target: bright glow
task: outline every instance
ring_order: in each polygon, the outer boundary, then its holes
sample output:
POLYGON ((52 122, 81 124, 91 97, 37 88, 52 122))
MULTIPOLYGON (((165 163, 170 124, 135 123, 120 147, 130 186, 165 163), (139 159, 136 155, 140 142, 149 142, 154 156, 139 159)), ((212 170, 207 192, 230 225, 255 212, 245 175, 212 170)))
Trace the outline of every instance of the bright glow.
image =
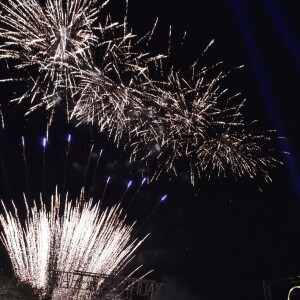
POLYGON ((163 197, 162 195, 161 202, 162 202, 166 200, 167 196, 168 195, 164 195, 163 197))
POLYGON ((27 282, 39 289, 45 291, 49 283, 49 270, 73 271, 77 270, 105 274, 118 274, 130 260, 134 252, 143 240, 131 239, 133 225, 129 226, 125 224, 125 220, 122 211, 118 205, 100 212, 100 202, 94 205, 91 200, 86 202, 81 198, 72 204, 70 200, 61 201, 60 195, 52 196, 51 206, 49 212, 41 199, 39 204, 34 203, 33 207, 29 208, 26 200, 27 214, 24 227, 20 220, 16 206, 14 213, 8 211, 2 201, 5 212, 0 218, 3 229, 1 240, 9 254, 16 277, 22 281, 27 282))

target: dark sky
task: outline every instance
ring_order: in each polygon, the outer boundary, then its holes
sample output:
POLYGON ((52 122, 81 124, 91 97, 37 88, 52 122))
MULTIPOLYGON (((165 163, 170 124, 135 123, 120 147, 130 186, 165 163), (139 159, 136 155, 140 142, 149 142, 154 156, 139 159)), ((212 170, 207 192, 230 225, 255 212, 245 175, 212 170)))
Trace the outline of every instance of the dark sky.
MULTIPOLYGON (((203 180, 194 188, 181 179, 170 181, 163 176, 159 181, 144 188, 131 207, 128 219, 139 219, 138 224, 142 225, 141 234, 152 233, 137 255, 137 261, 143 263, 146 269, 155 269, 152 278, 165 283, 160 300, 209 300, 220 299, 243 300, 264 299, 262 280, 300 275, 300 233, 299 182, 297 176, 300 158, 298 93, 300 82, 300 32, 298 0, 205 0, 129 0, 129 23, 137 35, 149 31, 157 16, 159 20, 151 48, 155 53, 164 52, 168 44, 169 25, 173 27, 173 61, 178 67, 183 69, 200 56, 203 66, 222 61, 227 69, 245 65, 243 69, 233 72, 228 83, 231 93, 241 92, 247 100, 244 112, 248 120, 259 119, 263 129, 275 129, 288 140, 282 144, 274 140, 274 148, 289 150, 291 155, 282 157, 285 164, 272 172, 273 182, 268 184, 257 180, 203 180), (168 199, 153 211, 161 195, 168 193, 168 199), (202 52, 213 38, 216 42, 203 57, 202 52), (187 37, 183 47, 178 47, 183 32, 187 30, 187 37), (144 225, 143 220, 150 214, 151 218, 144 225)), ((42 189, 48 197, 53 191, 56 184, 64 185, 76 195, 82 183, 90 149, 93 143, 95 154, 104 146, 106 154, 93 186, 95 195, 101 195, 107 175, 113 175, 112 188, 107 191, 107 198, 119 199, 129 178, 139 180, 127 166, 123 155, 89 128, 75 127, 57 118, 50 132, 49 145, 46 151, 46 188, 43 182, 43 151, 40 141, 45 134, 46 120, 42 111, 23 117, 28 107, 28 103, 5 105, 19 86, 2 84, 0 88, 1 98, 4 108, 5 129, 0 132, 0 144, 2 164, 1 169, 0 196, 7 202, 12 196, 22 208, 22 191, 29 192, 34 199, 42 189), (63 173, 65 161, 66 138, 68 133, 72 133, 73 137, 67 168, 67 180, 65 184, 63 173), (25 173, 20 142, 23 134, 26 138, 27 163, 29 171, 25 173)), ((112 0, 108 8, 114 19, 122 16, 124 5, 118 0, 112 0)), ((90 186, 96 159, 93 157, 87 181, 90 186)), ((4 268, 9 264, 2 248, 4 268)), ((132 194, 128 193, 125 200, 129 204, 132 194)), ((6 67, 1 63, 1 74, 6 67)))

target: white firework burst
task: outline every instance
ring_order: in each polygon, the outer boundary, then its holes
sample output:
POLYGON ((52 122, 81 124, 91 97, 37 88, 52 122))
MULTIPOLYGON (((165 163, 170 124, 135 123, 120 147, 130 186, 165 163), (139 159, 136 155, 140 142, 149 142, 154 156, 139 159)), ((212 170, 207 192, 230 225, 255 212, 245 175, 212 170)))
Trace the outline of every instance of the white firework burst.
MULTIPOLYGON (((71 69, 75 67, 79 68, 85 65, 89 65, 91 61, 91 46, 95 44, 96 38, 92 31, 92 25, 96 18, 96 10, 92 8, 91 1, 85 0, 64 1, 60 0, 47 0, 43 3, 37 0, 17 0, 15 1, 9 0, 7 4, 1 3, 2 11, 0 18, 0 36, 5 39, 0 48, 0 58, 15 62, 15 67, 25 71, 24 80, 31 82, 31 87, 19 100, 29 97, 33 100, 39 97, 42 99, 37 99, 38 103, 31 108, 32 109, 42 105, 49 109, 56 105, 59 100, 65 98, 60 95, 59 86, 63 85, 72 86, 74 83, 71 74, 71 69)), ((16 79, 10 77, 7 81, 16 79)), ((65 100, 68 107, 69 102, 65 100)))
POLYGON ((201 173, 207 175, 208 179, 215 175, 222 178, 226 177, 241 178, 246 177, 252 179, 260 177, 268 182, 272 181, 270 174, 270 169, 283 163, 276 157, 275 152, 272 146, 272 137, 273 131, 257 133, 243 126, 236 127, 226 126, 219 126, 219 128, 207 135, 203 142, 196 151, 197 165, 201 173))
POLYGON ((0 35, 6 40, 0 48, 0 58, 17 60, 17 67, 27 71, 34 65, 38 67, 38 76, 34 80, 34 86, 22 99, 29 94, 34 99, 40 94, 42 101, 31 107, 30 111, 41 105, 53 110, 49 122, 51 124, 55 106, 59 104, 67 113, 68 118, 74 120, 76 124, 86 123, 93 124, 119 147, 127 150, 130 161, 139 161, 154 181, 164 172, 176 176, 180 173, 188 173, 192 184, 198 178, 209 175, 243 177, 252 177, 259 173, 264 173, 263 177, 269 181, 268 168, 277 164, 278 160, 269 156, 272 151, 265 155, 263 151, 251 151, 264 147, 260 144, 270 139, 262 133, 254 135, 248 130, 240 111, 245 101, 232 100, 227 94, 227 88, 223 88, 224 80, 229 73, 218 71, 217 66, 200 68, 198 61, 193 64, 189 72, 184 73, 164 63, 166 56, 162 55, 151 56, 147 47, 152 38, 156 23, 151 31, 140 38, 136 37, 129 29, 126 11, 123 23, 116 22, 108 15, 103 23, 94 24, 101 10, 109 1, 99 5, 87 0, 76 0, 66 3, 61 0, 47 0, 43 6, 38 0, 18 1, 9 0, 7 5, 2 4, 4 14, 0 16, 0 35), (218 160, 219 136, 228 134, 229 129, 231 137, 239 137, 231 145, 235 150, 226 151, 226 160, 218 160), (265 172, 256 172, 266 165, 265 172), (236 148, 237 142, 242 143, 236 148))
POLYGON ((105 133, 118 144, 121 142, 127 144, 131 144, 136 141, 135 136, 143 131, 138 127, 143 127, 144 118, 148 113, 154 97, 151 91, 153 85, 153 81, 150 74, 152 70, 158 71, 165 56, 161 55, 151 56, 147 51, 139 51, 135 49, 146 49, 148 44, 152 37, 155 25, 152 30, 139 39, 128 29, 127 21, 125 16, 124 23, 113 22, 108 15, 104 24, 101 24, 94 30, 98 32, 98 43, 95 49, 95 64, 94 68, 79 69, 74 73, 77 79, 76 91, 71 95, 77 101, 72 114, 73 119, 78 123, 89 123, 96 124, 100 131, 105 133))
MULTIPOLYGON (((50 210, 47 210, 45 203, 41 200, 40 205, 36 204, 30 209, 26 201, 27 213, 24 226, 19 218, 16 206, 14 213, 9 212, 2 202, 5 213, 0 215, 0 221, 3 227, 1 239, 9 254, 15 275, 22 281, 26 282, 46 293, 50 283, 51 270, 57 270, 71 272, 80 270, 88 272, 117 275, 131 259, 134 252, 144 240, 132 239, 133 224, 129 226, 125 224, 125 219, 119 205, 101 212, 99 203, 93 205, 92 200, 85 202, 82 198, 73 204, 68 199, 62 202, 58 193, 52 199, 50 210)), ((61 296, 61 292, 57 293, 61 296)))

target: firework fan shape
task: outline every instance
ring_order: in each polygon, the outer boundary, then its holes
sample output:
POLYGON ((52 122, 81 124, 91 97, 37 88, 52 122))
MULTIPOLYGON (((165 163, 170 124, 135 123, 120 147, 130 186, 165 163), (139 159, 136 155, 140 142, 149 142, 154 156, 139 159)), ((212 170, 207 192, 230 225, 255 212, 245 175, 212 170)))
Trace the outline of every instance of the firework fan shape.
MULTIPOLYGON (((71 68, 74 67, 80 68, 84 65, 89 65, 91 60, 90 48, 94 44, 96 39, 92 31, 92 25, 95 20, 95 15, 96 11, 90 7, 90 1, 84 0, 65 1, 59 0, 46 0, 44 5, 39 1, 35 0, 21 1, 22 0, 13 1, 9 0, 7 5, 1 3, 2 11, 0 18, 2 25, 0 29, 0 36, 4 38, 4 43, 0 49, 0 58, 15 61, 15 68, 23 70, 33 75, 28 76, 24 79, 31 82, 31 89, 18 99, 19 101, 28 96, 33 100, 38 96, 41 97, 41 102, 31 107, 34 109, 38 106, 43 105, 48 109, 52 107, 65 98, 59 92, 59 86, 62 85, 72 86, 74 84, 71 74, 71 68)), ((65 102, 68 110, 69 103, 65 102)), ((13 78, 5 80, 15 80, 13 78)))
MULTIPOLYGON (((15 206, 15 214, 8 211, 2 202, 5 212, 0 218, 3 229, 1 239, 10 256, 15 274, 21 281, 29 283, 34 287, 39 289, 43 295, 49 290, 51 270, 70 271, 80 270, 104 274, 118 274, 131 259, 134 252, 144 240, 131 240, 133 225, 129 226, 125 224, 125 219, 119 206, 115 206, 102 212, 100 210, 100 203, 93 205, 92 200, 85 201, 81 198, 72 205, 71 201, 62 201, 57 193, 52 199, 49 212, 41 199, 39 208, 36 202, 31 209, 27 205, 27 214, 24 227, 18 216, 18 212, 15 206)), ((54 299, 71 296, 67 292, 56 291, 54 299)))

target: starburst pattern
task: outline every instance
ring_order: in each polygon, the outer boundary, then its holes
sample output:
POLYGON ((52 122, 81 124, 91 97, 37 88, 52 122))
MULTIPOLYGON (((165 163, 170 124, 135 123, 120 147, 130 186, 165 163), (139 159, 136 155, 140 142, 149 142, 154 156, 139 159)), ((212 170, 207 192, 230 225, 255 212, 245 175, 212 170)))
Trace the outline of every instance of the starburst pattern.
POLYGON ((94 44, 96 39, 92 31, 92 24, 94 23, 96 10, 90 7, 90 1, 84 0, 77 0, 65 2, 61 0, 46 0, 44 6, 41 1, 34 0, 22 1, 21 0, 13 1, 9 0, 7 5, 0 3, 3 11, 0 17, 0 21, 2 25, 0 29, 0 36, 4 38, 4 43, 0 49, 0 58, 15 62, 15 67, 24 71, 30 75, 25 77, 21 78, 31 83, 31 87, 18 101, 30 96, 32 103, 36 98, 39 103, 33 105, 32 109, 42 105, 48 109, 52 108, 64 99, 68 110, 69 104, 59 92, 59 85, 66 85, 70 87, 74 84, 71 72, 72 67, 80 68, 84 65, 89 65, 91 61, 91 53, 90 48, 94 44))
POLYGON ((57 193, 52 199, 49 212, 41 199, 40 208, 36 202, 30 210, 26 201, 27 213, 24 227, 19 217, 15 206, 15 213, 10 213, 2 202, 5 213, 0 215, 0 220, 3 227, 1 239, 10 256, 15 274, 20 280, 31 284, 45 293, 49 285, 51 270, 72 271, 79 270, 104 274, 118 274, 130 260, 134 252, 143 240, 131 239, 133 225, 129 226, 125 224, 125 219, 119 206, 115 206, 102 212, 100 210, 100 203, 93 205, 92 200, 85 202, 81 199, 72 204, 70 200, 62 201, 57 193))

